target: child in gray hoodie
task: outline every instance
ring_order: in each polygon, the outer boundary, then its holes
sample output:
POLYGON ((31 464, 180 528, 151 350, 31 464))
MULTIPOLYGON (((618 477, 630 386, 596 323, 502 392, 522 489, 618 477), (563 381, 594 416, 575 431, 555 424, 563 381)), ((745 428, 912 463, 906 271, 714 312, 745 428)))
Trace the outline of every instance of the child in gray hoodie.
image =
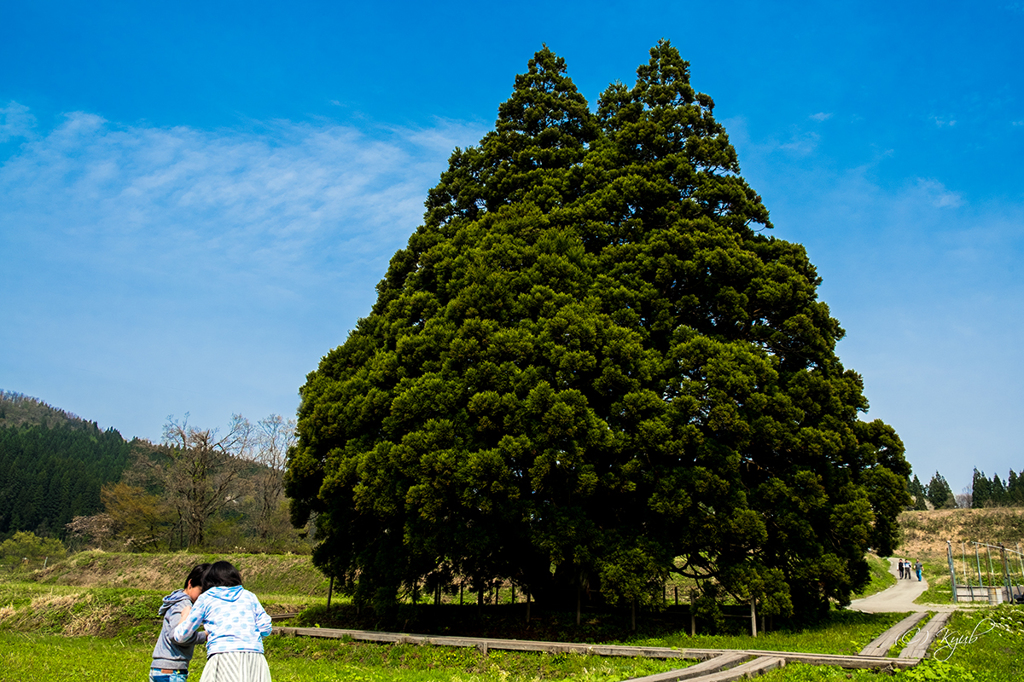
POLYGON ((182 613, 186 606, 190 607, 202 592, 202 579, 211 564, 201 564, 194 567, 186 579, 184 589, 174 591, 164 598, 158 613, 163 616, 162 629, 153 652, 149 681, 154 682, 186 682, 188 673, 188 667, 193 654, 195 644, 207 641, 207 635, 205 631, 198 632, 183 645, 172 639, 171 635, 181 619, 182 613))

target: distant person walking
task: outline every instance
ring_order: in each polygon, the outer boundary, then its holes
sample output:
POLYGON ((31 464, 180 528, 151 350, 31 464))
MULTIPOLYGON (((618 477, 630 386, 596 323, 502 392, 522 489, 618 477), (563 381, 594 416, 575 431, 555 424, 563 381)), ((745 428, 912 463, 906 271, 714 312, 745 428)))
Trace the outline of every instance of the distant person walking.
POLYGON ((255 595, 244 589, 239 571, 230 562, 218 561, 211 565, 202 580, 203 590, 190 612, 186 612, 172 634, 176 641, 188 640, 202 624, 208 633, 207 651, 208 657, 200 682, 271 682, 270 672, 264 654, 262 639, 271 633, 271 619, 255 595))
POLYGON ((207 632, 197 632, 183 643, 178 643, 171 638, 172 633, 202 591, 201 580, 210 564, 201 564, 194 567, 186 578, 183 589, 176 590, 164 598, 158 612, 163 618, 161 631, 153 651, 149 680, 153 682, 183 682, 187 680, 189 664, 193 656, 195 644, 205 642, 207 638, 207 632))
POLYGON ((922 573, 923 565, 918 558, 916 561, 915 568, 918 582, 922 581, 922 573))
POLYGON ((903 579, 905 575, 905 566, 902 558, 898 560, 898 567, 899 579, 903 579))

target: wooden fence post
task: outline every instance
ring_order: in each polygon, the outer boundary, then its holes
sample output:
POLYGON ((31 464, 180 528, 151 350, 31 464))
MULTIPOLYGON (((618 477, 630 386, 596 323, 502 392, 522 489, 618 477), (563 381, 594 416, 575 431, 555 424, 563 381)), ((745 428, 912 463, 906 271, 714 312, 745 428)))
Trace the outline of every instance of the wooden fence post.
POLYGON ((695 636, 695 592, 692 588, 690 591, 690 603, 691 625, 691 637, 695 636))

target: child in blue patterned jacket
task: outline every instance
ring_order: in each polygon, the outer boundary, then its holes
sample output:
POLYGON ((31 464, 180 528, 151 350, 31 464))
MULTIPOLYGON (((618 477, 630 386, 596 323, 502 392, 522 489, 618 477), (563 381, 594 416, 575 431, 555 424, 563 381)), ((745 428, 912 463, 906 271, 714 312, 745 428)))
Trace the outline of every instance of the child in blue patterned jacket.
POLYGON ((207 633, 207 650, 208 658, 200 682, 271 682, 270 672, 264 654, 262 639, 271 633, 271 620, 255 595, 243 588, 240 572, 230 562, 218 561, 211 565, 202 578, 203 591, 190 610, 184 613, 172 636, 175 641, 188 641, 200 626, 204 626, 207 633))

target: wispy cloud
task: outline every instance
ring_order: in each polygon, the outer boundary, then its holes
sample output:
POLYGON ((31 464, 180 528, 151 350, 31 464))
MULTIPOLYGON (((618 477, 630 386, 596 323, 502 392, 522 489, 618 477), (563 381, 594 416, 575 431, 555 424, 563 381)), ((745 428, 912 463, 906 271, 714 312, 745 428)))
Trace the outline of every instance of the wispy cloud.
POLYGON ((301 377, 367 313, 389 259, 421 222, 426 190, 437 182, 452 148, 475 143, 484 131, 446 120, 424 129, 345 126, 330 122, 250 122, 245 129, 209 130, 118 125, 90 112, 71 112, 51 131, 33 130, 31 111, 10 104, 5 110, 5 135, 23 135, 21 144, 0 165, 0 294, 5 322, 0 327, 0 375, 9 389, 27 392, 135 435, 155 435, 166 414, 191 411, 198 423, 217 424, 235 410, 249 415, 292 414, 301 377))
MULTIPOLYGON (((426 189, 434 183, 452 147, 475 142, 482 132, 461 124, 439 121, 432 129, 380 129, 368 131, 331 123, 269 122, 252 131, 119 126, 90 113, 74 112, 49 133, 33 138, 0 167, 0 230, 16 230, 53 253, 146 267, 187 267, 194 275, 258 274, 263 281, 303 279, 319 262, 357 262, 389 255, 420 222, 426 189)), ((34 119, 25 107, 9 106, 4 130, 25 131, 34 119)))
POLYGON ((932 179, 928 179, 918 178, 915 183, 913 193, 918 195, 926 202, 937 208, 958 207, 962 205, 963 201, 960 194, 949 190, 939 181, 932 179))
POLYGON ((22 138, 30 136, 36 124, 36 118, 31 113, 29 108, 11 100, 6 106, 0 107, 0 144, 15 138, 22 138))
POLYGON ((813 120, 821 122, 831 119, 834 115, 831 113, 821 112, 814 114, 809 117, 813 120))
POLYGON ((800 132, 794 134, 789 141, 778 145, 779 149, 798 156, 806 156, 815 152, 818 146, 821 137, 817 133, 811 132, 800 132))

